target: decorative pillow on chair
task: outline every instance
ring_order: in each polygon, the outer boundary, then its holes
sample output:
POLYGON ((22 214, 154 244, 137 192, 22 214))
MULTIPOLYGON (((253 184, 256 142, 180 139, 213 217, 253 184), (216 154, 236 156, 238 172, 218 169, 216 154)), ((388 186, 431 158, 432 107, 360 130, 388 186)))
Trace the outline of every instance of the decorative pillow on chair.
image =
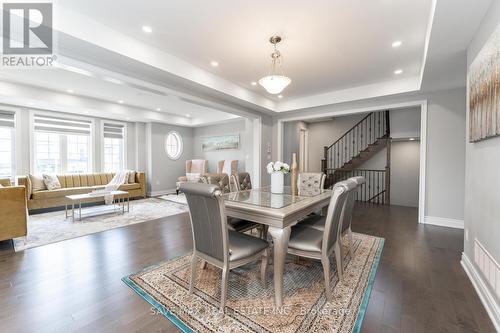
POLYGON ((29 177, 31 181, 32 187, 33 192, 41 191, 43 190, 47 190, 47 187, 44 180, 43 175, 42 177, 36 176, 30 174, 29 177))
POLYGON ((190 182, 196 182, 200 180, 201 176, 201 174, 199 173, 186 173, 186 177, 189 183, 190 182))
POLYGON ((48 190, 53 190, 62 188, 60 183, 59 180, 56 175, 52 175, 44 174, 43 176, 43 180, 48 190))

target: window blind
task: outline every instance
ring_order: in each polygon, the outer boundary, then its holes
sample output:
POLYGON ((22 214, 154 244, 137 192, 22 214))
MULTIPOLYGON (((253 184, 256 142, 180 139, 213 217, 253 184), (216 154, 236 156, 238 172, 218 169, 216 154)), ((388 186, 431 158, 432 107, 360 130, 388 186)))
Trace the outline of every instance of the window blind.
POLYGON ((123 139, 124 135, 124 125, 118 124, 104 123, 103 129, 103 133, 105 138, 116 138, 123 139))
POLYGON ((12 112, 4 111, 0 111, 0 127, 9 127, 14 128, 14 113, 12 112))
POLYGON ((91 135, 91 120, 70 119, 70 118, 55 117, 43 115, 34 115, 34 127, 35 131, 49 132, 51 133, 66 134, 91 135))

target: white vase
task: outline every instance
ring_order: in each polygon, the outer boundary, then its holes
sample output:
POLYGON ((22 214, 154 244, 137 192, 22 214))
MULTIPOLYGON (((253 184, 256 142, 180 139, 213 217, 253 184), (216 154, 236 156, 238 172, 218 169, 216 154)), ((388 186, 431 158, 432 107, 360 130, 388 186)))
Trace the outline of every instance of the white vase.
POLYGON ((271 175, 271 191, 272 193, 281 194, 284 192, 284 173, 280 172, 272 172, 271 175))

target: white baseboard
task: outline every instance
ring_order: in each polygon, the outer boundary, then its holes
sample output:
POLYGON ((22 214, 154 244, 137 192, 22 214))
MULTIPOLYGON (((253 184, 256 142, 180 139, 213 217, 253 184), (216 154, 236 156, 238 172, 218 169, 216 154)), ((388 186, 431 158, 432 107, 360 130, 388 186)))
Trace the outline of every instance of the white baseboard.
POLYGON ((495 329, 500 333, 500 304, 496 300, 495 296, 491 293, 486 283, 483 279, 482 276, 476 269, 465 253, 462 253, 462 257, 461 264, 469 278, 475 289, 479 297, 495 327, 495 329))
POLYGON ((433 225, 447 227, 462 229, 464 229, 464 221, 462 220, 447 218, 429 216, 425 216, 424 219, 424 224, 428 224, 433 225))
POLYGON ((148 192, 148 196, 150 197, 154 197, 162 195, 170 194, 174 194, 176 193, 176 189, 166 189, 168 190, 154 191, 148 192))

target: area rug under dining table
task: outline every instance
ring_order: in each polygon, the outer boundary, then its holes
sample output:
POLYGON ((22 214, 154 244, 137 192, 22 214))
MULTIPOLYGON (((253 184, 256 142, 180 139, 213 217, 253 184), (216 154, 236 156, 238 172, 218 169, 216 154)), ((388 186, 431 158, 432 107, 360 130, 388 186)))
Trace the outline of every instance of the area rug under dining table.
MULTIPOLYGON (((284 282, 284 303, 282 308, 274 308, 274 292, 271 266, 268 272, 267 284, 263 285, 260 276, 259 263, 251 264, 232 270, 229 276, 228 296, 225 315, 221 316, 219 311, 221 270, 208 264, 204 270, 199 269, 194 295, 189 295, 190 267, 191 253, 147 268, 137 273, 124 277, 123 281, 155 308, 157 312, 172 321, 182 332, 277 332, 281 333, 304 332, 359 332, 364 316, 383 247, 384 239, 354 232, 353 253, 347 255, 344 264, 344 281, 339 283, 336 273, 332 275, 332 297, 329 303, 325 297, 322 266, 320 262, 302 259, 301 261, 287 260, 285 267, 284 282)), ((346 243, 343 250, 347 251, 346 243)), ((332 262, 332 272, 335 267, 332 262)))

